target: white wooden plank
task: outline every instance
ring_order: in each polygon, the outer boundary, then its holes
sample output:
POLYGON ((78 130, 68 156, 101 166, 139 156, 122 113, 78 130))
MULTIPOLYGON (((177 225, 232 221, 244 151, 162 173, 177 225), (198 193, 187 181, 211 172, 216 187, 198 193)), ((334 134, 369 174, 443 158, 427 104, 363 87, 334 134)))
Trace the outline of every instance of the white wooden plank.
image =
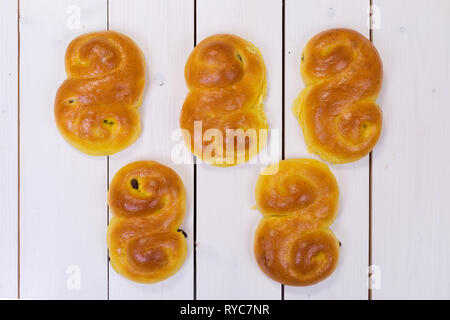
MULTIPOLYGON (((254 203, 254 189, 260 170, 264 165, 253 165, 243 164, 236 167, 224 168, 213 167, 206 164, 199 164, 197 171, 197 202, 198 206, 197 217, 197 237, 198 241, 197 256, 197 290, 199 299, 279 299, 281 295, 280 285, 272 281, 259 268, 253 256, 253 242, 254 232, 262 216, 257 210, 251 210, 254 203)), ((276 144, 281 154, 282 109, 282 1, 260 0, 243 1, 237 0, 223 0, 217 1, 197 0, 197 41, 199 42, 206 37, 218 33, 232 33, 247 39, 260 49, 265 62, 268 81, 268 94, 264 105, 270 128, 278 130, 279 135, 270 135, 269 144, 276 144)), ((281 155, 276 153, 273 160, 281 155)))
POLYGON ((0 298, 16 298, 18 294, 18 233, 18 161, 18 120, 18 23, 17 1, 0 1, 0 38, 2 43, 0 47, 0 99, 0 149, 1 153, 0 166, 0 201, 2 207, 0 217, 0 256, 4 257, 0 261, 0 298))
POLYGON ((194 290, 193 269, 193 163, 181 164, 172 161, 171 154, 174 147, 183 141, 172 141, 171 136, 179 127, 179 115, 187 90, 184 80, 184 63, 193 47, 194 35, 194 2, 182 0, 159 0, 149 1, 143 0, 130 2, 123 0, 110 0, 109 9, 109 17, 110 29, 125 33, 135 40, 144 53, 147 65, 147 85, 144 97, 143 104, 140 109, 143 131, 136 143, 129 148, 118 154, 110 157, 110 179, 123 166, 131 162, 139 160, 155 160, 171 167, 179 174, 185 185, 187 192, 187 210, 182 228, 188 235, 188 255, 182 268, 174 276, 160 283, 148 285, 134 283, 120 276, 110 266, 110 299, 192 299, 194 290))
POLYGON ((448 125, 450 93, 450 2, 445 0, 425 1, 385 1, 375 0, 379 15, 378 27, 373 32, 375 45, 379 48, 384 61, 385 83, 379 102, 384 112, 384 128, 380 144, 373 154, 373 262, 378 266, 381 277, 380 288, 373 290, 373 298, 378 299, 450 299, 450 235, 448 231, 450 224, 450 211, 448 205, 448 191, 450 187, 450 175, 448 142, 450 137, 450 129, 448 125))
MULTIPOLYGON (((340 205, 337 218, 331 227, 342 244, 338 268, 330 278, 312 287, 285 287, 285 299, 367 299, 368 295, 367 280, 368 254, 369 206, 369 175, 368 156, 352 164, 329 166, 337 179, 340 190, 340 205)), ((308 1, 286 0, 285 15, 285 81, 286 85, 285 96, 285 158, 306 157, 319 158, 307 152, 300 126, 293 114, 291 108, 293 101, 304 87, 300 74, 300 61, 301 53, 308 40, 316 34, 330 28, 345 27, 354 29, 369 37, 367 21, 369 1, 351 0, 334 1, 330 0, 308 1)))
POLYGON ((21 194, 21 242, 20 289, 22 298, 54 298, 58 299, 95 298, 102 299, 107 297, 106 202, 107 173, 105 157, 89 157, 68 145, 59 133, 55 125, 53 113, 53 104, 56 91, 65 78, 64 63, 65 49, 69 42, 79 34, 95 30, 104 30, 106 26, 106 0, 88 0, 80 1, 22 0, 20 4, 21 54, 20 67, 21 133, 21 194))

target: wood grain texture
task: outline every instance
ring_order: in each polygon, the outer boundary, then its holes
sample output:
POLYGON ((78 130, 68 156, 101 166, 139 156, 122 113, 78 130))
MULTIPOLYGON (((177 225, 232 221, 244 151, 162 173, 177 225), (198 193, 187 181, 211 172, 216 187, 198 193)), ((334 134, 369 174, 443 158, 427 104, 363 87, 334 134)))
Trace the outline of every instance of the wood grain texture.
MULTIPOLYGON (((181 107, 187 92, 184 77, 184 66, 194 43, 194 0, 20 0, 20 39, 18 35, 17 0, 1 0, 0 5, 0 165, 0 255, 6 259, 0 259, 0 298, 16 298, 19 269, 21 298, 67 299, 192 299, 194 290, 193 231, 194 176, 192 163, 180 164, 171 156, 174 150, 186 150, 176 134, 181 107), (57 131, 53 116, 53 102, 57 89, 65 78, 64 57, 67 44, 79 34, 106 28, 109 19, 110 29, 128 34, 143 50, 146 58, 148 83, 141 109, 143 133, 134 145, 109 159, 109 171, 107 157, 88 157, 68 145, 57 131), (118 276, 108 264, 106 242, 108 181, 125 163, 151 158, 175 169, 184 181, 187 191, 187 211, 183 226, 188 235, 189 254, 185 264, 175 276, 157 285, 138 285, 118 276), (18 182, 20 188, 20 267, 18 263, 18 182), (20 80, 18 84, 18 44, 20 40, 20 80), (20 147, 20 177, 18 181, 18 151, 20 147), (18 97, 20 101, 20 129, 18 125, 18 97), (76 289, 78 272, 80 277, 80 288, 76 289)), ((378 101, 384 113, 382 136, 374 150, 372 167, 373 263, 379 268, 372 281, 382 286, 373 290, 373 299, 450 299, 450 232, 450 217, 445 195, 450 191, 450 168, 447 163, 450 132, 448 125, 450 93, 450 3, 445 0, 373 0, 375 7, 373 37, 384 64, 384 84, 378 101)), ((270 128, 280 130, 271 136, 269 145, 281 153, 282 107, 283 93, 285 102, 285 158, 315 157, 307 152, 301 130, 291 111, 292 102, 304 86, 300 73, 301 50, 312 36, 328 28, 345 27, 356 29, 368 37, 368 0, 285 0, 285 89, 282 93, 282 0, 197 0, 197 41, 216 33, 233 33, 249 40, 261 50, 267 68, 268 95, 264 104, 270 128)), ((262 216, 253 206, 255 184, 263 164, 221 168, 197 164, 197 299, 280 299, 280 286, 262 273, 253 258, 253 234, 262 216)), ((332 229, 342 243, 340 263, 334 275, 316 286, 304 288, 285 287, 285 299, 367 299, 369 208, 369 162, 367 157, 353 164, 330 166, 340 185, 340 210, 332 229)), ((277 152, 272 161, 282 156, 277 152)))
POLYGON ((110 267, 109 299, 192 299, 194 289, 193 274, 193 163, 175 163, 171 157, 173 149, 183 141, 172 140, 172 136, 179 127, 178 119, 183 101, 187 91, 183 78, 184 62, 194 46, 194 2, 182 0, 159 0, 149 1, 143 0, 130 2, 123 0, 109 0, 109 19, 110 29, 122 32, 134 39, 145 55, 147 66, 147 84, 142 105, 140 109, 143 131, 135 144, 110 158, 110 179, 124 165, 137 160, 155 160, 174 169, 180 176, 185 185, 187 193, 187 209, 182 229, 188 234, 188 255, 182 268, 172 277, 162 282, 152 285, 136 284, 120 276, 110 267))
MULTIPOLYGON (((260 270, 253 256, 253 240, 254 232, 262 216, 257 210, 251 210, 254 203, 254 191, 260 168, 266 165, 242 164, 236 167, 224 168, 213 167, 206 164, 198 164, 197 175, 198 196, 197 227, 198 246, 197 251, 197 290, 199 299, 280 299, 280 284, 272 281, 260 270)), ((250 41, 261 51, 266 67, 268 86, 268 94, 264 106, 270 128, 278 130, 278 137, 274 132, 269 138, 269 149, 273 145, 277 152, 267 153, 267 148, 261 152, 273 155, 272 160, 276 161, 281 153, 282 105, 282 1, 260 0, 243 1, 237 0, 223 0, 217 1, 197 0, 197 41, 199 42, 206 37, 218 33, 233 33, 250 41)))
MULTIPOLYGON (((342 165, 331 165, 330 168, 335 175, 340 189, 339 209, 337 217, 331 228, 342 244, 339 264, 334 274, 328 279, 314 286, 308 287, 285 287, 285 299, 367 299, 368 293, 367 282, 369 213, 369 165, 368 156, 354 163, 342 165)), ((368 15, 368 1, 352 0, 334 1, 330 0, 308 1, 286 0, 285 15, 285 122, 285 159, 302 157, 319 158, 307 152, 300 126, 291 109, 293 101, 304 87, 300 74, 300 60, 302 51, 308 40, 317 33, 330 28, 345 27, 354 29, 369 37, 369 31, 367 23, 368 15)))
POLYGON ((102 299, 107 297, 106 202, 106 157, 91 157, 84 155, 66 143, 56 128, 53 115, 53 104, 56 90, 66 77, 64 70, 64 57, 66 47, 71 40, 83 32, 106 29, 106 2, 89 0, 79 1, 24 0, 20 2, 21 56, 20 64, 21 136, 21 190, 20 194, 21 206, 21 263, 20 268, 21 278, 20 289, 22 298, 51 298, 62 299, 91 298, 102 299), (81 283, 78 289, 76 278, 79 274, 81 283))
POLYGON ((450 129, 448 125, 450 93, 450 3, 444 0, 424 1, 387 1, 374 0, 380 16, 376 17, 379 26, 373 30, 374 42, 380 51, 384 62, 385 82, 379 102, 384 112, 384 127, 379 147, 373 152, 373 263, 379 267, 382 287, 373 290, 373 298, 378 299, 450 299, 450 234, 448 230, 450 225, 450 212, 448 204, 448 192, 450 188, 450 174, 448 141, 450 136, 450 129))
POLYGON ((17 279, 18 273, 18 198, 18 111, 18 16, 17 1, 0 1, 0 8, 0 97, 0 142, 0 182, 0 202, 2 207, 0 212, 0 256, 4 257, 0 261, 0 298, 16 298, 18 294, 18 283, 17 279))

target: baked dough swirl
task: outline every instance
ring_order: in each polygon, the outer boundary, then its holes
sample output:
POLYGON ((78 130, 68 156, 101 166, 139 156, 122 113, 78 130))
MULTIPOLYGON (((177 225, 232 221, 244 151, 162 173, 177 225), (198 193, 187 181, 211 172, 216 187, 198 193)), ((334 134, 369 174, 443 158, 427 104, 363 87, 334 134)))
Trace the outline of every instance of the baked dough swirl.
POLYGON ((112 179, 108 195, 109 206, 114 214, 108 226, 107 240, 111 264, 116 272, 133 281, 143 283, 153 283, 161 281, 176 273, 182 265, 186 257, 187 246, 184 234, 179 228, 185 215, 185 204, 186 198, 184 185, 179 176, 171 169, 154 161, 139 161, 127 165, 120 169, 112 179))
POLYGON ((320 33, 313 37, 307 44, 304 49, 301 60, 301 74, 306 86, 294 103, 293 108, 294 113, 298 118, 309 151, 332 163, 346 163, 358 160, 368 154, 378 141, 382 125, 382 112, 376 102, 382 83, 382 62, 376 49, 369 40, 359 33, 348 29, 332 29, 320 33))
MULTIPOLYGON (((329 227, 334 220, 337 213, 339 193, 337 183, 332 173, 324 163, 311 159, 291 159, 278 162, 278 171, 274 174, 261 174, 256 185, 255 195, 257 207, 264 216, 255 232, 254 245, 254 252, 256 260, 262 270, 274 280, 286 285, 297 286, 305 286, 314 284, 323 280, 333 273, 338 262, 340 244, 329 227)), ((267 172, 273 172, 273 169, 269 167, 267 172)))
POLYGON ((260 134, 262 129, 268 129, 267 122, 263 107, 266 90, 266 81, 264 61, 258 49, 251 43, 237 36, 228 34, 218 34, 205 39, 196 46, 189 57, 185 67, 185 77, 189 92, 183 105, 180 117, 180 126, 184 131, 184 138, 187 146, 196 156, 209 163, 216 166, 232 166, 247 161, 256 155, 266 144, 267 132, 260 134), (195 123, 201 123, 201 140, 195 141, 195 123), (211 129, 213 133, 221 136, 208 136, 207 131, 211 129), (236 135, 231 134, 231 130, 235 131, 236 135))
POLYGON ((140 118, 138 109, 142 102, 145 80, 145 62, 143 54, 136 44, 128 37, 119 33, 111 31, 88 33, 80 36, 70 43, 66 51, 65 61, 67 78, 59 88, 55 98, 54 109, 56 124, 63 137, 73 146, 86 154, 99 156, 114 154, 133 144, 140 134, 140 118))

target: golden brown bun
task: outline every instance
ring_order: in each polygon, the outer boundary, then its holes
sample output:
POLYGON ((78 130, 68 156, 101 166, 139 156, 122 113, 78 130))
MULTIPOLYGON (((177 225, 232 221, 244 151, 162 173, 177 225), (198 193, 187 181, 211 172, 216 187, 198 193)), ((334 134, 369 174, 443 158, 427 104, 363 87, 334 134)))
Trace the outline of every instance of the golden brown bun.
POLYGON ((134 143, 140 134, 140 118, 138 109, 142 102, 143 92, 145 84, 145 61, 142 52, 132 40, 126 36, 112 31, 105 31, 81 35, 72 41, 67 48, 65 60, 67 78, 60 86, 56 95, 54 109, 56 124, 63 137, 73 146, 79 150, 89 155, 110 155, 118 152, 134 143))
POLYGON ((255 233, 254 244, 254 252, 256 260, 262 270, 274 280, 286 285, 297 286, 305 286, 314 284, 323 280, 332 274, 337 266, 339 255, 339 242, 328 227, 334 220, 337 213, 339 193, 337 183, 332 173, 324 163, 311 159, 291 159, 278 162, 278 171, 273 174, 267 174, 271 168, 261 174, 256 185, 255 196, 258 208, 264 215, 255 233))
POLYGON ((187 246, 185 238, 182 233, 178 231, 185 214, 185 205, 186 197, 184 185, 179 176, 171 169, 154 161, 138 161, 125 166, 118 171, 111 182, 108 197, 109 205, 115 216, 111 220, 108 227, 107 240, 111 264, 115 271, 132 281, 144 283, 153 283, 161 281, 176 273, 182 265, 186 257, 187 251, 187 246))
POLYGON ((180 117, 180 127, 190 134, 184 136, 186 144, 196 156, 213 165, 220 166, 231 166, 247 161, 256 155, 266 142, 267 135, 260 135, 259 130, 268 128, 263 106, 266 88, 265 66, 259 50, 251 43, 237 36, 226 34, 220 34, 206 38, 197 45, 189 57, 185 67, 185 77, 189 91, 183 106, 180 117), (198 148, 194 148, 194 121, 201 121, 203 134, 209 129, 217 129, 223 138, 223 143, 217 144, 212 141, 202 141, 198 143, 198 148), (226 139, 226 129, 239 130, 253 129, 255 134, 241 140, 239 151, 237 138, 230 136, 226 139), (233 155, 226 156, 227 144, 229 152, 234 150, 233 155), (212 150, 216 146, 216 150, 212 150))
POLYGON ((309 151, 318 155, 323 159, 332 163, 346 163, 356 161, 369 153, 378 141, 382 125, 382 112, 376 102, 382 83, 382 62, 376 49, 369 40, 359 33, 348 29, 332 29, 320 33, 313 37, 304 48, 301 61, 301 74, 306 86, 294 103, 293 108, 294 113, 298 118, 309 151))

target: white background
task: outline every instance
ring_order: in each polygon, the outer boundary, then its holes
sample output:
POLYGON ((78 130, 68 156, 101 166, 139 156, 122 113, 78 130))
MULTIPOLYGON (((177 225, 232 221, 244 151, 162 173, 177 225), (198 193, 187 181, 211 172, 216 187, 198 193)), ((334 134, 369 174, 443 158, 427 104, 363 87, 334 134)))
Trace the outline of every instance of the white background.
POLYGON ((350 27, 370 38, 369 0, 132 0, 0 0, 0 298, 114 299, 337 299, 450 298, 450 211, 448 203, 450 187, 449 143, 450 133, 450 0, 373 0, 372 38, 384 62, 384 83, 378 102, 383 110, 383 129, 381 138, 372 155, 352 164, 331 166, 340 186, 340 210, 332 229, 342 243, 339 266, 333 276, 318 285, 306 288, 282 287, 265 276, 254 262, 251 239, 262 214, 254 209, 254 187, 261 165, 246 165, 223 169, 200 164, 174 164, 171 159, 172 149, 180 142, 171 140, 171 133, 178 128, 178 118, 187 90, 184 79, 184 64, 195 43, 214 33, 233 33, 252 41, 261 51, 267 68, 268 94, 265 105, 270 127, 281 133, 270 137, 270 145, 279 146, 280 157, 315 157, 307 153, 300 129, 291 111, 291 103, 304 86, 299 73, 301 49, 314 34, 332 27, 350 27), (64 55, 67 44, 80 33, 109 29, 128 34, 143 49, 147 64, 147 85, 141 110, 143 133, 134 145, 112 157, 89 157, 68 146, 56 129, 53 114, 53 101, 57 89, 65 78, 64 55), (125 163, 146 159, 156 160, 174 168, 183 179, 188 192, 186 217, 183 226, 188 235, 189 250, 186 262, 176 276, 156 285, 138 285, 118 276, 109 265, 105 238, 109 214, 106 202, 107 182, 125 163), (368 291, 369 262, 374 265, 371 280, 377 287, 368 291))

